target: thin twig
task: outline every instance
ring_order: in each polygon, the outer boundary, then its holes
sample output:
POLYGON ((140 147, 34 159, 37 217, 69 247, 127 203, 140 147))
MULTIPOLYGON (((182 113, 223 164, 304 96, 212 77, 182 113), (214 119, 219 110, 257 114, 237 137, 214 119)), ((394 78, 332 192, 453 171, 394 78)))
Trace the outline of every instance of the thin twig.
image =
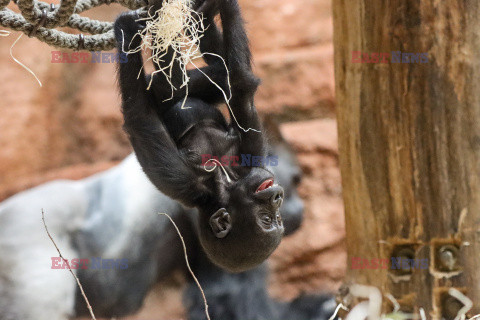
POLYGON ((89 310, 92 320, 96 320, 96 318, 93 312, 93 310, 85 294, 82 286, 78 278, 74 273, 70 267, 69 263, 68 265, 68 260, 65 259, 62 254, 48 230, 45 220, 44 214, 44 210, 42 208, 42 219, 44 226, 45 229, 48 236, 55 247, 59 255, 62 259, 63 261, 67 261, 67 265, 70 272, 72 274, 76 281, 79 287, 83 297, 89 310))
POLYGON ((205 294, 199 282, 191 268, 188 259, 187 251, 185 242, 183 236, 182 236, 180 231, 176 224, 170 216, 166 213, 158 213, 159 215, 163 215, 167 217, 173 225, 174 226, 179 237, 182 243, 184 254, 185 259, 187 267, 195 282, 201 292, 203 299, 205 307, 205 313, 208 320, 210 320, 210 317, 208 311, 208 306, 205 294))

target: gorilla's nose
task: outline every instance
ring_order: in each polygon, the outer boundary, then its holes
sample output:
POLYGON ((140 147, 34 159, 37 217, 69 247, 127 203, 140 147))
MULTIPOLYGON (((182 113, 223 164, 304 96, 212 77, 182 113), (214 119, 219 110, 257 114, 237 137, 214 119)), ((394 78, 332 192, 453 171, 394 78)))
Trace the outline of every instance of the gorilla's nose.
POLYGON ((283 188, 279 188, 276 190, 275 191, 270 199, 270 201, 274 209, 278 209, 282 205, 284 196, 284 192, 283 188))

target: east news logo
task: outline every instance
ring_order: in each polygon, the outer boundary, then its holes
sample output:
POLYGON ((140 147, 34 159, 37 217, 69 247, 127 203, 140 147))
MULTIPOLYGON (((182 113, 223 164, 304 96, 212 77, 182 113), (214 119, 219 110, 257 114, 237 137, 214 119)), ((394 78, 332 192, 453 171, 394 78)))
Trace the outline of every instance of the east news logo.
POLYGON ((352 51, 352 57, 351 62, 354 63, 428 63, 428 53, 413 53, 397 51, 387 52, 370 52, 352 51))
POLYGON ((85 52, 69 52, 55 51, 51 51, 51 63, 69 63, 67 64, 76 63, 127 63, 128 59, 127 54, 122 52, 119 53, 115 52, 114 53, 97 51, 85 52))
POLYGON ((128 259, 104 259, 100 258, 84 259, 75 258, 70 260, 59 257, 51 257, 51 269, 106 269, 123 270, 128 268, 128 259))

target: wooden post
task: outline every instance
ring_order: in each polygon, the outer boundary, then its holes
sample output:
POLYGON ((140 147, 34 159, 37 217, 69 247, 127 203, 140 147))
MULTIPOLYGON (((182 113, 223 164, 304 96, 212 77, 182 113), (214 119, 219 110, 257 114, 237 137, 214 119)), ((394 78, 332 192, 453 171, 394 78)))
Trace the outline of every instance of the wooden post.
POLYGON ((457 288, 473 301, 474 306, 469 315, 480 314, 480 0, 451 0, 447 1, 425 0, 333 0, 336 89, 341 170, 346 214, 348 262, 349 266, 346 283, 355 283, 376 286, 384 293, 392 293, 404 310, 418 313, 419 307, 424 308, 429 319, 453 319, 462 304, 448 294, 448 288, 457 288), (428 269, 421 265, 422 260, 410 270, 393 270, 392 258, 428 259, 428 269), (352 258, 368 259, 368 266, 377 269, 352 269, 352 258), (360 57, 371 63, 356 63, 351 60, 354 50, 370 54, 360 57), (390 263, 387 269, 378 269, 372 259, 388 259, 390 263), (389 53, 384 64, 371 53, 389 53), (421 55, 407 58, 403 53, 426 53, 428 61, 421 55), (395 63, 400 50, 400 63, 395 63))

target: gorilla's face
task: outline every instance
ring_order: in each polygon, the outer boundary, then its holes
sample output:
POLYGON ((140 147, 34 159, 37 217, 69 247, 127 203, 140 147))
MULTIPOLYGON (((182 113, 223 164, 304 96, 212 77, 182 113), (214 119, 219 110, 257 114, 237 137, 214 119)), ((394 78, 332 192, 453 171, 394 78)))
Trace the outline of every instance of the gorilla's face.
POLYGON ((262 168, 255 167, 250 169, 250 173, 241 179, 232 183, 228 190, 228 202, 217 208, 213 214, 209 214, 209 208, 200 209, 199 239, 205 252, 212 262, 231 272, 239 272, 248 270, 262 263, 278 246, 281 240, 284 230, 282 219, 279 211, 283 202, 283 188, 275 183, 275 178, 271 172, 262 168))
POLYGON ((295 155, 293 151, 285 142, 281 141, 271 143, 271 148, 270 155, 278 156, 278 166, 268 167, 273 171, 276 178, 276 182, 283 187, 284 191, 283 203, 280 209, 280 211, 285 231, 284 236, 291 234, 299 228, 303 219, 304 206, 303 201, 298 195, 297 188, 301 180, 301 170, 299 166, 295 155))
POLYGON ((278 245, 282 236, 294 233, 300 226, 303 219, 304 204, 302 199, 298 196, 297 188, 301 180, 301 171, 294 152, 282 138, 277 125, 273 129, 275 136, 270 137, 270 145, 269 156, 278 156, 277 166, 269 166, 267 170, 258 168, 251 170, 250 174, 235 184, 234 190, 229 190, 228 205, 219 209, 212 215, 212 211, 205 211, 200 221, 200 241, 206 253, 214 263, 232 272, 244 271, 253 267, 268 257, 278 245))

